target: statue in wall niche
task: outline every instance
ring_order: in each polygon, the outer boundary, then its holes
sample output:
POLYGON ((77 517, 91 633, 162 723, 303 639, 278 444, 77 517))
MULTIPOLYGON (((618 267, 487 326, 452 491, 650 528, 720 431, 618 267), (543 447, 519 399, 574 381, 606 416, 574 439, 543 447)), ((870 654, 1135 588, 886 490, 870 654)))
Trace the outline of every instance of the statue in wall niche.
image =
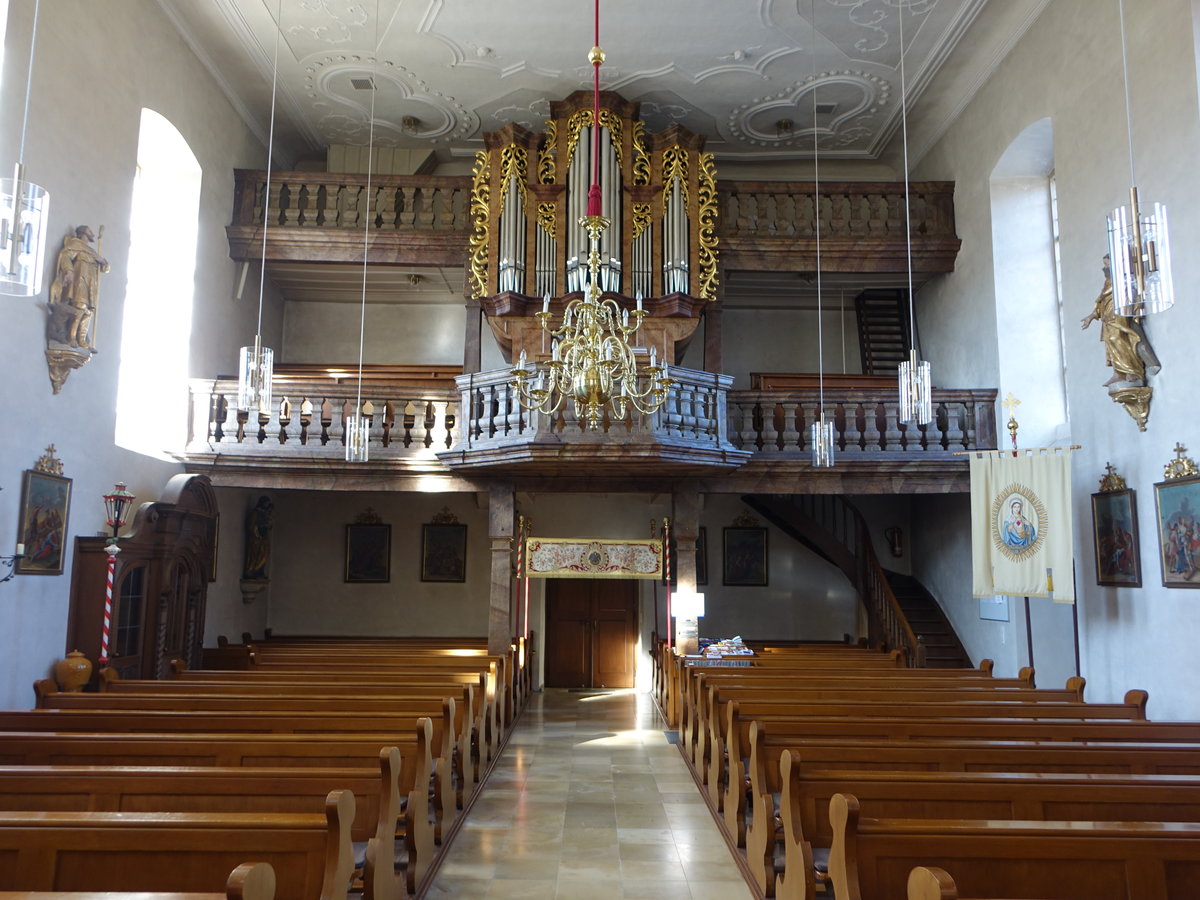
POLYGON ((63 242, 49 294, 46 355, 54 393, 58 394, 70 371, 84 365, 96 350, 94 332, 95 319, 98 306, 100 275, 110 271, 110 266, 101 249, 104 227, 100 227, 99 238, 88 225, 79 225, 63 242))
POLYGON ((1101 323, 1100 338, 1105 348, 1106 363, 1112 370, 1111 376, 1104 384, 1113 400, 1124 406, 1141 430, 1145 430, 1152 390, 1147 384, 1147 378, 1157 374, 1162 366, 1147 339, 1140 318, 1119 315, 1115 310, 1111 272, 1111 258, 1106 254, 1103 259, 1104 284, 1092 311, 1080 321, 1085 331, 1094 320, 1101 323))
POLYGON ((265 494, 259 498, 255 506, 248 510, 245 522, 245 554, 242 579, 246 581, 264 582, 269 580, 269 567, 271 544, 271 533, 274 517, 273 503, 265 494))

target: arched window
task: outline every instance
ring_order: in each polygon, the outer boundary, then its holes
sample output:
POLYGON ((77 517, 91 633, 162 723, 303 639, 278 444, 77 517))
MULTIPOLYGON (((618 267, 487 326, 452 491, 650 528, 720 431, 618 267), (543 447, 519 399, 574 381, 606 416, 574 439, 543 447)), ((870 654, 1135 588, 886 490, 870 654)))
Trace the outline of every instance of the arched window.
POLYGON ((1069 432, 1057 250, 1056 205, 1052 122, 1048 117, 1030 125, 1009 145, 993 170, 990 182, 993 253, 1001 398, 1012 392, 1022 403, 1016 415, 1021 425, 1021 444, 1033 447, 1065 438, 1069 432))
POLYGON ((116 444, 136 452, 165 458, 168 451, 182 449, 186 441, 188 399, 187 382, 202 169, 181 134, 167 119, 152 110, 142 109, 137 165, 131 204, 131 240, 122 332, 116 422, 116 444))

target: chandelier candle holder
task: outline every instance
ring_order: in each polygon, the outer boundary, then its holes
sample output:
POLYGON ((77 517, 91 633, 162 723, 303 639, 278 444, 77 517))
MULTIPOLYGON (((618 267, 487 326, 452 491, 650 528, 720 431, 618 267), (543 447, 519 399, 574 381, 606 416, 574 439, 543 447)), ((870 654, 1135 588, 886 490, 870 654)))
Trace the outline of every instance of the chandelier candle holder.
POLYGON ((932 421, 931 371, 929 362, 919 359, 916 347, 916 334, 913 283, 912 254, 912 234, 907 125, 904 32, 903 21, 903 9, 899 14, 901 99, 902 135, 904 179, 904 195, 910 349, 909 359, 898 365, 899 421, 903 423, 927 424, 932 421))
POLYGON ((113 604, 112 599, 116 559, 120 552, 118 544, 119 531, 126 523, 126 516, 135 496, 127 490, 125 483, 117 483, 111 493, 104 495, 104 500, 106 511, 106 523, 112 530, 112 536, 108 538, 105 549, 107 555, 106 586, 99 665, 104 667, 109 661, 110 636, 113 604))
POLYGON ((623 419, 631 407, 646 416, 657 412, 666 400, 672 383, 667 362, 658 360, 656 348, 650 347, 648 363, 639 372, 636 349, 632 344, 646 313, 640 296, 632 315, 611 297, 602 297, 599 276, 600 261, 599 238, 610 221, 599 215, 580 218, 590 238, 589 279, 582 296, 567 302, 559 329, 552 326, 549 295, 544 298, 542 311, 535 314, 543 330, 551 339, 551 358, 540 365, 529 360, 524 349, 512 373, 512 383, 522 406, 550 416, 571 399, 576 417, 592 431, 600 430, 606 407, 619 419, 623 419))
POLYGON ((275 18, 276 29, 272 76, 270 122, 268 137, 266 179, 262 207, 263 211, 261 265, 256 330, 253 346, 242 346, 239 355, 239 379, 237 409, 248 413, 255 412, 260 415, 271 415, 274 351, 262 345, 262 325, 268 243, 268 232, 273 164, 273 147, 275 127, 282 0, 278 0, 275 18))
POLYGON ((40 4, 39 0, 34 5, 29 57, 18 156, 11 179, 0 179, 0 293, 31 298, 41 292, 49 217, 49 195, 46 189, 26 179, 24 163, 25 143, 30 104, 30 96, 40 4))
POLYGON ((1166 206, 1161 203, 1153 203, 1148 212, 1139 206, 1134 159, 1131 106, 1123 0, 1118 0, 1126 126, 1131 187, 1129 207, 1116 207, 1107 220, 1109 248, 1111 263, 1114 311, 1120 316, 1137 317, 1165 311, 1173 306, 1175 300, 1171 270, 1171 258, 1166 206))

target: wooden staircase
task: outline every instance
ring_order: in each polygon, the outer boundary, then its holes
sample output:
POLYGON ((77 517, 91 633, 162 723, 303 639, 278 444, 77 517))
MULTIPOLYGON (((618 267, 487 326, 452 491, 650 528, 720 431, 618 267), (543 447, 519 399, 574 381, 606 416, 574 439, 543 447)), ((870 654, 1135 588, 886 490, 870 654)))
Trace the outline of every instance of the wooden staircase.
POLYGON ((910 626, 923 646, 926 666, 937 668, 969 668, 972 664, 960 640, 936 599, 916 578, 901 573, 885 570, 885 574, 894 595, 910 626))
POLYGON ((856 316, 858 326, 862 371, 863 375, 894 375, 899 364, 907 359, 911 341, 906 291, 890 289, 870 289, 862 292, 855 299, 856 316))
POLYGON ((972 665, 957 635, 935 599, 915 578, 883 569, 876 557, 865 521, 857 508, 839 495, 743 495, 743 501, 787 534, 842 571, 857 591, 867 613, 870 644, 903 650, 909 666, 947 668, 968 667, 972 665))

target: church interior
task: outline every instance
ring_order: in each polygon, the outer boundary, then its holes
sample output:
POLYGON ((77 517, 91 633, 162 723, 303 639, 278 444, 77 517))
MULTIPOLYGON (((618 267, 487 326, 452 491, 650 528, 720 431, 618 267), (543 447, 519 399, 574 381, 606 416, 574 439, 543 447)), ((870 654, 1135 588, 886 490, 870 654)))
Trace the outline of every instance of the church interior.
MULTIPOLYGON (((14 232, 13 178, 0 191, 0 303, 17 317, 2 332, 12 413, 0 435, 1 710, 26 711, 72 650, 121 679, 143 682, 244 661, 247 644, 295 639, 316 666, 353 664, 324 642, 359 640, 358 661, 441 646, 501 660, 510 684, 492 738, 529 758, 617 786, 614 828, 620 833, 622 794, 656 785, 664 799, 625 820, 650 832, 704 816, 714 830, 676 857, 631 850, 624 897, 806 896, 802 885, 756 876, 738 829, 735 753, 712 776, 682 655, 734 636, 783 654, 871 653, 913 675, 958 670, 1053 691, 1082 691, 1097 708, 1130 706, 1181 736, 1200 713, 1189 662, 1200 625, 1200 480, 1190 385, 1200 261, 1184 249, 1200 240, 1200 183, 1187 148, 1200 146, 1200 6, 1181 0, 770 0, 754 3, 402 3, 398 0, 4 0, 0 152, 28 203, 14 232), (1064 553, 1041 597, 978 590, 972 457, 1008 448, 1066 458, 1064 553), (599 763, 562 752, 554 737, 579 715, 578 732, 675 734, 683 747, 603 746, 599 763), (1136 234, 1148 251, 1111 256, 1110 222, 1131 203, 1171 212, 1136 234), (1175 304, 1121 314, 1117 301, 1144 264, 1175 304), (663 861, 705 877, 649 878, 663 861), (905 399, 897 375, 929 364, 905 399), (737 871, 709 865, 731 840, 737 871)), ((515 883, 496 841, 446 810, 443 876, 373 891, 473 897, 601 896, 588 869, 515 883)), ((529 773, 501 757, 475 808, 516 830, 495 799, 517 794, 529 773)), ((1043 511, 1003 504, 1013 543, 1048 530, 1043 511)), ((1186 867, 1160 895, 1200 895, 1200 871, 1186 867)), ((565 802, 565 827, 582 811, 552 785, 530 808, 565 802)), ((476 782, 490 765, 476 745, 476 782)))

